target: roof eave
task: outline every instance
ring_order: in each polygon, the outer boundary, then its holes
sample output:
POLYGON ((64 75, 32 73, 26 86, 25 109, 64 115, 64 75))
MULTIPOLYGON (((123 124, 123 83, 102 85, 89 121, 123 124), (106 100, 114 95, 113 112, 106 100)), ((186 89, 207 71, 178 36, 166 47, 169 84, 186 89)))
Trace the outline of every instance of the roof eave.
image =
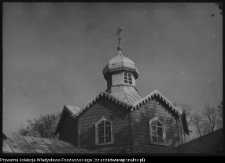
POLYGON ((166 99, 159 91, 156 90, 154 91, 145 97, 144 98, 133 105, 133 110, 137 109, 139 107, 149 101, 152 97, 153 96, 158 95, 169 107, 170 108, 177 114, 180 116, 182 116, 182 114, 169 102, 170 101, 166 99))

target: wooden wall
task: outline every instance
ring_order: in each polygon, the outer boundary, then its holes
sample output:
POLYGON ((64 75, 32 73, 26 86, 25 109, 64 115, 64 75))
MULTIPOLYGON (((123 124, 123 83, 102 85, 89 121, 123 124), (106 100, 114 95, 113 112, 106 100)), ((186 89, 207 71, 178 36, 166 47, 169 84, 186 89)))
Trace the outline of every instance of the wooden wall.
POLYGON ((160 99, 156 98, 154 99, 149 101, 136 110, 132 112, 133 132, 134 149, 134 153, 159 153, 170 148, 180 144, 182 137, 180 134, 180 129, 179 118, 172 113, 164 103, 160 99), (150 120, 155 117, 156 115, 163 124, 164 124, 166 133, 166 141, 168 145, 158 145, 152 144, 150 143, 149 124, 149 120, 150 120))
POLYGON ((81 148, 92 149, 94 149, 102 151, 112 151, 122 147, 125 148, 126 152, 130 153, 130 136, 131 138, 130 130, 130 126, 128 110, 106 98, 107 97, 99 97, 101 98, 89 108, 79 115, 79 123, 80 129, 79 144, 81 148), (114 140, 114 144, 106 145, 102 145, 96 146, 95 143, 95 123, 103 117, 103 116, 108 117, 113 123, 114 140))
POLYGON ((67 113, 65 116, 63 121, 64 121, 62 125, 61 129, 59 133, 59 138, 60 140, 64 140, 69 142, 75 145, 76 146, 78 146, 78 118, 76 118, 76 119, 67 113))

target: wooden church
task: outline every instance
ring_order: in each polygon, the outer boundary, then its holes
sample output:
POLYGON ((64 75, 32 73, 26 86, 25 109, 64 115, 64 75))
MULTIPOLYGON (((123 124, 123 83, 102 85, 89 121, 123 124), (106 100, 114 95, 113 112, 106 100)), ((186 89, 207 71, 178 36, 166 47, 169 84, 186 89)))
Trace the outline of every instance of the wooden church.
POLYGON ((61 140, 67 141, 80 148, 102 152, 111 153, 138 153, 151 154, 160 153, 176 146, 183 144, 185 141, 185 134, 188 134, 188 126, 187 126, 185 113, 173 106, 159 91, 155 90, 145 97, 143 98, 139 96, 136 86, 136 81, 139 76, 138 70, 133 61, 123 55, 121 46, 119 45, 117 55, 109 61, 107 65, 103 69, 102 73, 107 83, 107 88, 105 92, 100 92, 88 102, 84 108, 81 108, 73 106, 64 106, 62 113, 55 132, 61 140))

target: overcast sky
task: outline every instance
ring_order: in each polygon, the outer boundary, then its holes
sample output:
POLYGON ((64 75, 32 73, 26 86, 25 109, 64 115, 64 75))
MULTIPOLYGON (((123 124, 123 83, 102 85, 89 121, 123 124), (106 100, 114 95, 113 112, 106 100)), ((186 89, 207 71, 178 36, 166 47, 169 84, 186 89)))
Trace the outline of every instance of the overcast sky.
POLYGON ((145 97, 154 90, 161 92, 169 101, 191 105, 194 110, 201 110, 207 102, 216 108, 222 100, 222 17, 217 5, 213 3, 89 3, 3 3, 3 128, 3 132, 7 135, 17 131, 21 125, 26 125, 27 119, 37 118, 41 115, 56 113, 62 111, 64 105, 74 105, 82 108, 89 101, 98 93, 106 90, 106 82, 102 74, 102 70, 109 60, 117 55, 118 37, 115 35, 118 27, 124 26, 121 35, 121 43, 124 55, 134 61, 140 73, 139 77, 135 83, 141 97, 145 97))

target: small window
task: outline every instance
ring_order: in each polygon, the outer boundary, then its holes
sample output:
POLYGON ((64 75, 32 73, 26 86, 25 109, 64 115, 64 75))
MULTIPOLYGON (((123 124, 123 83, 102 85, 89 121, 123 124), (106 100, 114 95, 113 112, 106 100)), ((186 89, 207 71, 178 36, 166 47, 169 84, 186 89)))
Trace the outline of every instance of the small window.
POLYGON ((166 136, 163 124, 159 121, 157 117, 153 118, 153 119, 149 121, 150 137, 150 142, 154 144, 165 144, 166 142, 166 136))
POLYGON ((99 121, 95 123, 95 129, 96 135, 95 139, 96 145, 112 144, 113 142, 112 124, 112 122, 103 117, 99 121))
POLYGON ((124 72, 124 83, 128 84, 132 84, 132 77, 131 73, 124 72))

